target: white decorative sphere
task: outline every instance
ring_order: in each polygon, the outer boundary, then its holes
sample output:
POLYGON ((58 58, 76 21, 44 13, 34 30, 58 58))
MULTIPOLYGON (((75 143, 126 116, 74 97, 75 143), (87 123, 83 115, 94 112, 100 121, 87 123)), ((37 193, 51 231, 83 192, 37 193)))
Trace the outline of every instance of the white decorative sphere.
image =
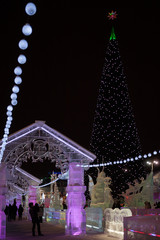
POLYGON ((6 132, 4 133, 8 133, 9 131, 9 129, 5 127, 4 131, 6 132))
POLYGON ((26 55, 21 54, 20 56, 19 54, 18 61, 21 65, 22 64, 26 63, 26 59, 27 60, 25 56, 26 55))
POLYGON ((13 106, 12 105, 8 105, 7 109, 8 111, 12 111, 13 110, 13 106))
POLYGON ((17 100, 12 100, 11 103, 13 106, 17 105, 17 100))
POLYGON ((16 76, 14 80, 15 84, 19 84, 18 85, 22 83, 22 78, 18 76, 17 77, 16 76))
POLYGON ((31 28, 30 23, 29 25, 28 23, 24 25, 22 29, 22 33, 27 36, 31 35, 32 31, 32 26, 31 28))
POLYGON ((8 121, 12 121, 13 119, 12 115, 11 117, 10 115, 7 119, 8 121))
POLYGON ((7 120, 6 125, 11 125, 11 121, 7 120))
POLYGON ((34 3, 30 2, 26 5, 25 9, 26 13, 31 16, 35 14, 37 10, 36 7, 36 5, 34 3))
POLYGON ((11 111, 7 111, 6 115, 8 116, 12 116, 12 112, 11 111))
POLYGON ((5 149, 5 144, 4 146, 3 144, 1 149, 4 151, 5 149))
POLYGON ((15 85, 12 89, 13 93, 18 93, 19 91, 19 87, 15 85))
POLYGON ((19 45, 18 43, 20 49, 24 50, 28 48, 28 42, 24 39, 23 39, 19 41, 19 45))
POLYGON ((10 97, 12 100, 18 99, 17 98, 17 94, 16 93, 12 93, 10 97))
POLYGON ((22 70, 21 67, 17 66, 14 70, 14 73, 17 75, 21 75, 22 74, 22 70))

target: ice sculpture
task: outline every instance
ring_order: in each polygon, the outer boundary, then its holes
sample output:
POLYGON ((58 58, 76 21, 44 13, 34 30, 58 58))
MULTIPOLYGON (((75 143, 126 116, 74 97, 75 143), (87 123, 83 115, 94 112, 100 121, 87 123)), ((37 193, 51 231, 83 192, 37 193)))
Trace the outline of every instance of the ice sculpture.
POLYGON ((37 188, 33 186, 29 186, 29 192, 28 203, 33 202, 33 206, 36 202, 37 198, 37 188))
POLYGON ((105 220, 104 230, 105 234, 114 236, 115 237, 123 238, 124 229, 123 228, 123 223, 124 217, 132 216, 132 213, 130 209, 125 209, 119 210, 121 209, 115 208, 114 210, 110 208, 106 208, 104 212, 104 222, 105 220))
POLYGON ((111 188, 110 190, 109 186, 111 182, 111 178, 106 176, 104 172, 104 171, 98 173, 97 182, 93 187, 93 188, 91 196, 91 207, 100 207, 104 210, 106 208, 112 207, 113 203, 113 199, 111 193, 111 188))
POLYGON ((86 227, 90 229, 91 230, 99 232, 103 232, 103 210, 101 208, 97 208, 87 207, 86 210, 86 227))
POLYGON ((144 208, 144 203, 145 201, 149 201, 151 204, 152 207, 154 203, 153 198, 154 193, 153 180, 153 173, 151 172, 147 177, 145 181, 142 177, 141 182, 140 184, 137 179, 136 181, 135 179, 134 183, 134 187, 132 184, 129 184, 129 189, 127 189, 125 193, 122 193, 122 195, 125 199, 125 206, 132 208, 136 207, 137 208, 144 208))
POLYGON ((86 189, 86 186, 84 186, 84 169, 79 166, 75 166, 78 164, 74 162, 69 164, 69 183, 66 189, 66 190, 68 194, 66 201, 68 207, 66 213, 66 235, 82 235, 86 233, 86 214, 84 208, 85 202, 85 198, 84 193, 86 189))
POLYGON ((160 221, 160 216, 132 216, 134 217, 130 217, 124 218, 124 240, 132 239, 141 240, 155 240, 159 239, 160 235, 160 229, 159 225, 160 221))

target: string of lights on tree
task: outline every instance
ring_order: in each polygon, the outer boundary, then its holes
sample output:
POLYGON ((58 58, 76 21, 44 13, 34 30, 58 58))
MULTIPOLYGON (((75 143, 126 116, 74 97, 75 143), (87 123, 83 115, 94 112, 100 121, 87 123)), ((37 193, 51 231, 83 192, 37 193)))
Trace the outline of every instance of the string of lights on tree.
MULTIPOLYGON (((136 179, 140 179, 141 177, 146 175, 142 161, 137 161, 133 164, 130 163, 135 160, 142 160, 142 151, 134 116, 126 79, 117 41, 113 25, 112 27, 110 38, 106 53, 101 77, 101 81, 99 91, 95 113, 90 145, 92 149, 90 149, 97 157, 97 164, 93 164, 94 167, 111 165, 110 168, 104 168, 105 173, 112 178, 112 189, 113 195, 121 190, 125 190, 128 182, 132 182, 136 179), (124 175, 124 167, 128 169, 128 175, 124 175)), ((116 12, 111 11, 108 16, 109 20, 114 20, 117 16, 116 12)), ((92 169, 87 172, 92 174, 92 169)))
MULTIPOLYGON (((18 57, 17 60, 18 64, 19 65, 14 68, 15 79, 14 77, 14 85, 12 88, 12 92, 10 96, 11 102, 10 101, 10 105, 7 106, 7 113, 6 111, 7 118, 4 130, 4 134, 2 140, 2 144, 0 152, 0 163, 1 163, 5 149, 9 133, 9 130, 11 126, 13 120, 12 113, 14 108, 17 104, 18 103, 17 99, 18 95, 17 94, 19 93, 20 89, 19 87, 22 82, 22 76, 21 78, 22 72, 22 65, 24 65, 26 63, 27 59, 23 52, 28 48, 28 43, 26 39, 26 38, 32 34, 32 28, 30 24, 28 23, 26 23, 22 28, 22 32, 24 36, 24 38, 20 40, 18 44, 19 48, 22 52, 18 57)), ((27 3, 25 7, 25 11, 28 16, 33 16, 36 12, 37 11, 36 6, 34 3, 30 2, 28 3, 27 3)))

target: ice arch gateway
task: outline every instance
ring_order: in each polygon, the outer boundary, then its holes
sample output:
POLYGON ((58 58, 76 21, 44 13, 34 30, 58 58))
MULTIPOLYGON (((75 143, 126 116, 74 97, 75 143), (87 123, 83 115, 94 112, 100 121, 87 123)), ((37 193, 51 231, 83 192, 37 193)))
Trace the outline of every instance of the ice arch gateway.
MULTIPOLYGON (((85 210, 83 209, 85 202, 85 198, 84 193, 86 189, 84 185, 84 168, 76 165, 86 165, 93 161, 96 157, 96 156, 70 139, 65 136, 54 129, 46 125, 44 121, 34 121, 36 122, 9 136, 1 165, 0 166, 0 235, 0 239, 5 238, 4 209, 7 199, 15 197, 27 190, 31 192, 31 200, 34 201, 34 192, 33 185, 39 185, 40 180, 30 174, 27 173, 21 169, 22 163, 27 162, 29 158, 34 162, 50 160, 52 162, 56 162, 56 167, 60 168, 62 173, 64 173, 69 170, 69 177, 67 189, 68 194, 67 199, 68 207, 66 213, 66 234, 75 235, 85 234, 86 224, 85 210)), ((0 147, 2 144, 1 140, 0 147)))

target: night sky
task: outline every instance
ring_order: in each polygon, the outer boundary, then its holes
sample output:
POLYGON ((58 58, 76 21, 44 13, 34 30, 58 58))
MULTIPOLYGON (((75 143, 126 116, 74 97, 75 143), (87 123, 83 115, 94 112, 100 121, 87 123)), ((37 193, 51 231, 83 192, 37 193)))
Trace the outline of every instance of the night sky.
POLYGON ((147 6, 142 9, 132 8, 112 8, 106 6, 105 8, 83 7, 73 5, 68 1, 50 1, 42 0, 34 1, 37 6, 37 14, 29 18, 24 11, 27 1, 17 0, 1 0, 0 29, 1 29, 0 44, 1 74, 0 101, 1 105, 0 110, 1 121, 0 130, 1 139, 6 120, 6 109, 10 102, 10 97, 14 83, 14 68, 19 65, 17 61, 18 56, 22 53, 26 55, 27 59, 27 63, 23 65, 22 82, 18 96, 18 104, 14 107, 13 114, 13 121, 10 130, 11 134, 35 122, 35 120, 45 120, 46 124, 60 132, 89 150, 89 145, 91 134, 94 115, 105 54, 113 22, 108 20, 107 16, 109 11, 113 10, 117 11, 118 17, 114 24, 124 68, 126 73, 130 96, 133 105, 136 122, 142 146, 143 153, 153 152, 160 149, 159 139, 160 137, 160 96, 159 92, 160 82, 160 39, 159 16, 160 8, 147 6), (32 36, 24 37, 21 30, 23 25, 27 22, 31 24, 33 31, 32 36), (17 43, 24 38, 28 41, 29 45, 27 50, 20 50, 17 43))

